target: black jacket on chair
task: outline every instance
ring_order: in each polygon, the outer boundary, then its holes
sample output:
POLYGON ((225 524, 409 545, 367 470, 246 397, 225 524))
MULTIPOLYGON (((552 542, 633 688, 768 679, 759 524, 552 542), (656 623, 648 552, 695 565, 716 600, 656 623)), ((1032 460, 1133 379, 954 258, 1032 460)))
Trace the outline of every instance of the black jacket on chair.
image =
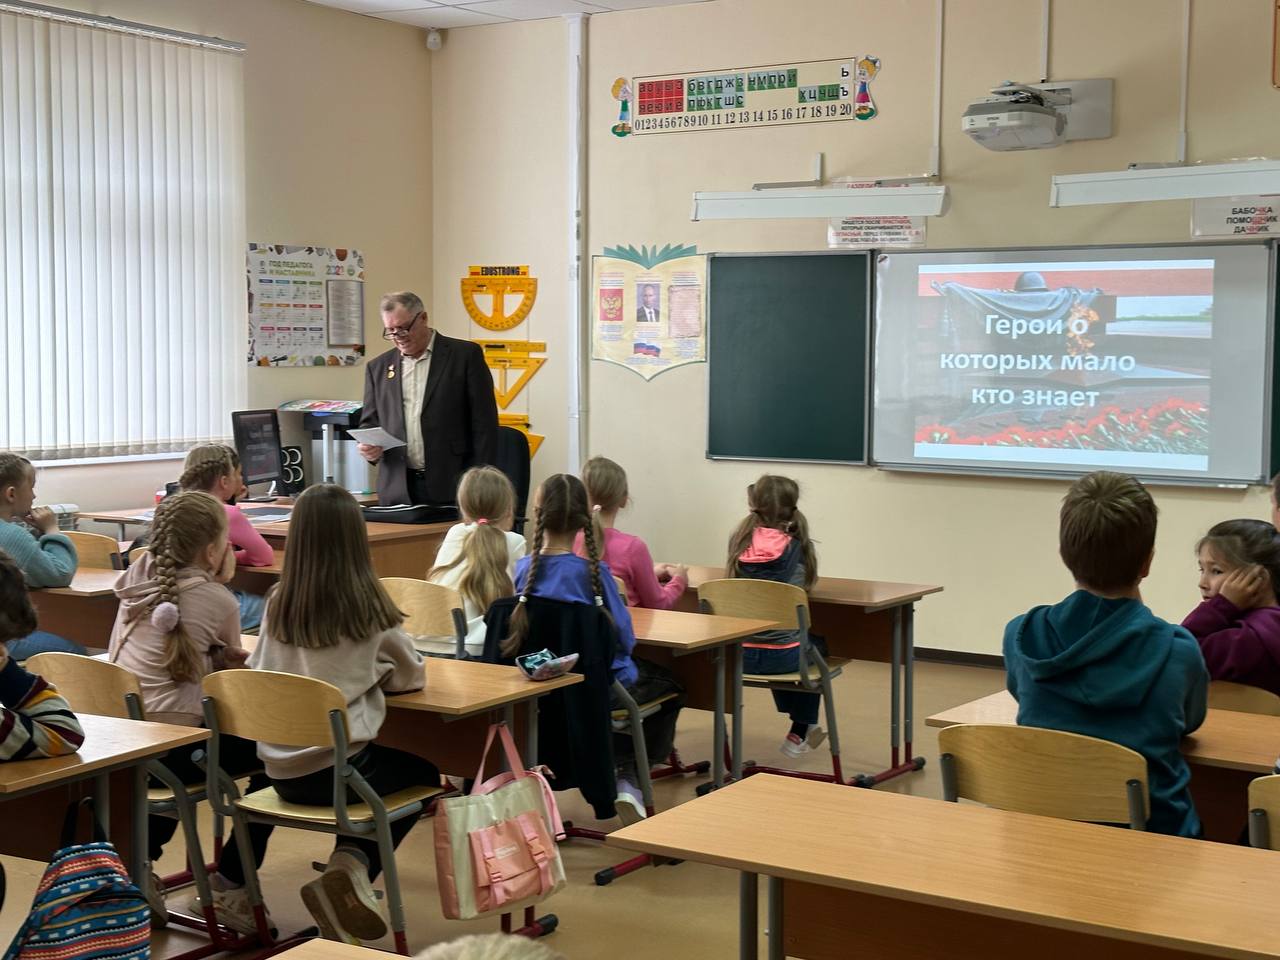
MULTIPOLYGON (((538 760, 552 771, 551 787, 558 791, 577 787, 600 820, 615 817, 616 787, 610 717, 610 690, 613 679, 611 666, 617 641, 616 629, 601 606, 529 596, 526 600, 531 629, 517 655, 547 648, 557 655, 580 654, 573 672, 583 674, 584 682, 549 694, 539 700, 538 760)), ((518 601, 515 597, 496 600, 486 615, 485 661, 513 664, 514 660, 500 654, 501 641, 509 635, 509 623, 518 601)))

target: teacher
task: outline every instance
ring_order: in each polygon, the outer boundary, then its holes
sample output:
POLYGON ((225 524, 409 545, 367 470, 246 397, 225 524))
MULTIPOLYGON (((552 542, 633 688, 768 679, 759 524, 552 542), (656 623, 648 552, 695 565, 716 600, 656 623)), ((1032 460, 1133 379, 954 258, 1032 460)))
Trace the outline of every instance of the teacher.
POLYGON ((378 446, 359 444, 359 452, 368 462, 379 464, 377 489, 380 505, 453 503, 459 476, 471 466, 489 464, 495 459, 498 419, 492 378, 479 345, 439 334, 430 325, 422 300, 412 292, 385 293, 380 304, 384 338, 396 346, 368 362, 360 427, 378 427, 407 442, 405 446, 386 450, 378 446))

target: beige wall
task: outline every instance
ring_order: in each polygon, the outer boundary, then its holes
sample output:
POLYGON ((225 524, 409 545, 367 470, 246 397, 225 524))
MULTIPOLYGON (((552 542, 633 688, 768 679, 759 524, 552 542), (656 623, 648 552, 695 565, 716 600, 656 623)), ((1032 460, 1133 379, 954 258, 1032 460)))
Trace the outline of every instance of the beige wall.
MULTIPOLYGON (((294 0, 59 0, 59 5, 97 14, 242 42, 248 46, 244 59, 246 222, 248 240, 362 248, 367 260, 366 327, 371 354, 382 351, 377 296, 387 289, 414 288, 428 301, 432 293, 430 57, 419 29, 294 0)), ((46 468, 39 477, 39 498, 46 502, 75 502, 88 509, 133 506, 179 472, 172 460, 132 464, 46 468)), ((269 408, 289 399, 360 397, 364 367, 337 369, 249 369, 248 406, 269 408)))
MULTIPOLYGON (((934 2, 921 0, 715 0, 710 3, 593 16, 590 22, 589 245, 594 254, 605 244, 687 242, 706 252, 822 249, 826 241, 822 223, 690 223, 688 216, 692 191, 742 189, 754 182, 806 178, 815 152, 826 153, 828 175, 910 175, 925 172, 931 140, 934 2), (872 89, 881 113, 873 122, 675 134, 618 140, 608 133, 618 105, 607 94, 614 77, 839 57, 866 52, 882 57, 883 68, 872 89)), ((1177 0, 1081 0, 1055 4, 1051 76, 1116 78, 1115 136, 1024 155, 987 153, 958 133, 964 104, 1001 79, 1037 79, 1040 4, 1022 0, 948 0, 942 170, 954 194, 951 212, 930 224, 930 247, 959 247, 1176 241, 1189 239, 1187 203, 1050 210, 1047 201, 1050 174, 1119 168, 1131 161, 1173 159, 1181 24, 1177 0)), ((1034 603, 1055 601, 1072 587, 1056 556, 1056 507, 1065 485, 1055 482, 907 475, 837 466, 787 466, 800 481, 825 572, 842 576, 934 582, 947 590, 920 605, 918 644, 996 654, 1004 621, 1034 603)), ((534 263, 546 287, 564 277, 564 165, 555 127, 563 127, 564 25, 544 22, 453 31, 433 66, 437 286, 445 312, 461 267, 479 256, 534 263), (507 120, 502 130, 479 118, 486 110, 507 120)), ((743 512, 744 487, 765 465, 705 461, 706 366, 685 366, 647 382, 618 367, 593 362, 590 369, 590 452, 612 456, 628 468, 635 505, 622 523, 648 539, 656 557, 720 563, 726 533, 743 512)), ((1279 94, 1269 86, 1271 4, 1265 0, 1194 4, 1190 159, 1280 153, 1279 94)), ((1236 515, 1266 516, 1265 493, 1158 488, 1163 521, 1156 565, 1145 596, 1158 613, 1179 619, 1196 599, 1192 542, 1214 521, 1236 515)), ((547 368, 530 388, 532 406, 548 433, 563 421, 562 372, 547 368)), ((561 304, 542 299, 535 311, 534 336, 547 339, 554 363, 565 355, 561 304)), ((534 467, 538 475, 562 468, 545 447, 534 467)))

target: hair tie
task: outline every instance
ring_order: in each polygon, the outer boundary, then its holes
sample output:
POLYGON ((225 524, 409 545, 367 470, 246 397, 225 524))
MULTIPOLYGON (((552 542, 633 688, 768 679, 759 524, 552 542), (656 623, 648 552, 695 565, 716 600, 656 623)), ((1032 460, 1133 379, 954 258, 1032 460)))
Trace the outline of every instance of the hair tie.
POLYGON ((595 599, 595 605, 598 607, 604 607, 604 602, 603 597, 597 594, 594 599, 595 599))
POLYGON ((523 604, 527 603, 527 596, 523 594, 518 597, 518 603, 523 604))
POLYGON ((479 518, 474 522, 478 525, 487 525, 490 521, 486 518, 479 518))
POLYGON ((172 602, 166 601, 157 605, 152 612, 150 620, 151 624, 163 633, 170 633, 177 626, 179 619, 179 608, 172 602))
POLYGON ((600 513, 603 507, 599 504, 594 504, 592 507, 592 513, 595 514, 600 513))

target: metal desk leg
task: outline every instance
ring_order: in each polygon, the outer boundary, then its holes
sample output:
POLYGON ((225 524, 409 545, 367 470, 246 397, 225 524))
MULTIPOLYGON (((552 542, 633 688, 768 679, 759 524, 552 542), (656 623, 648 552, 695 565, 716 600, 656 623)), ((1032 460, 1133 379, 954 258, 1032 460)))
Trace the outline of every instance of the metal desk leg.
POLYGON ((732 694, 733 698, 733 729, 732 774, 735 781, 742 780, 743 760, 743 660, 741 646, 735 644, 732 694))
POLYGON ((852 782, 860 787, 871 787, 902 774, 922 769, 925 763, 924 757, 915 757, 912 752, 914 696, 914 607, 912 603, 893 608, 892 648, 890 681, 891 685, 891 714, 890 718, 891 750, 891 767, 874 774, 859 774, 852 782), (905 754, 901 753, 905 733, 905 754))
POLYGON ((95 814, 104 831, 109 835, 111 820, 110 797, 110 774, 98 774, 94 779, 94 804, 95 814))
POLYGON ((132 769, 132 789, 131 808, 132 830, 130 849, 130 870, 133 881, 144 893, 150 889, 147 875, 149 871, 149 829, 147 795, 148 778, 145 763, 138 763, 132 769))
POLYGON ((903 720, 905 747, 904 761, 908 764, 914 763, 912 740, 913 736, 914 653, 914 604, 906 604, 904 612, 904 629, 905 641, 903 654, 905 667, 904 686, 904 715, 903 720))
POLYGON ((739 960, 757 960, 758 954, 758 875, 743 871, 740 875, 740 935, 739 960))
POLYGON ((893 612, 893 630, 891 668, 891 715, 890 720, 891 742, 891 766, 896 768, 900 762, 901 674, 902 646, 902 607, 896 607, 893 612))
POLYGON ((712 760, 712 785, 716 788, 723 787, 725 773, 724 756, 726 745, 726 718, 725 685, 726 679, 725 660, 726 650, 721 646, 714 649, 711 653, 715 669, 712 760))
POLYGON ((767 878, 768 904, 767 922, 768 926, 768 960, 785 960, 783 921, 783 884, 781 879, 773 876, 767 878))
POLYGON ((537 765, 538 745, 538 733, 539 699, 535 697, 528 700, 526 706, 526 742, 524 760, 527 768, 532 768, 537 765))

